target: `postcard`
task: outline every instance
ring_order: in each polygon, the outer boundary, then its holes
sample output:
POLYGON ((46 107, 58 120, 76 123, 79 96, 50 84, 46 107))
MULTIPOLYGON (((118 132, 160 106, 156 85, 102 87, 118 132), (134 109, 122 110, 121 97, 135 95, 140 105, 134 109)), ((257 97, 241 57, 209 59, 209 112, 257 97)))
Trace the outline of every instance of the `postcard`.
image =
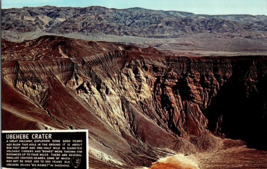
POLYGON ((158 0, 114 1, 100 0, 96 1, 52 0, 31 1, 27 0, 3 0, 1 12, 1 127, 2 131, 1 162, 2 168, 7 168, 116 169, 156 169, 171 168, 175 169, 250 168, 267 168, 267 163, 267 113, 267 1, 214 1, 208 0, 192 1, 158 0))

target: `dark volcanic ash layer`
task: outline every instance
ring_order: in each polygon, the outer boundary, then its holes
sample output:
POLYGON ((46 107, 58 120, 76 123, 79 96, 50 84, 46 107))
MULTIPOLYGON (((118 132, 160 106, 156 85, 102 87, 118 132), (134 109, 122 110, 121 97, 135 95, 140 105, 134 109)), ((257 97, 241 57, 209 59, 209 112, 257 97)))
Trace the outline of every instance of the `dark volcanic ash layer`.
MULTIPOLYGON (((140 166, 149 166, 159 158, 173 155, 177 153, 192 154, 199 154, 199 159, 203 160, 202 165, 206 168, 211 161, 204 158, 206 153, 215 153, 214 159, 218 160, 215 155, 232 159, 244 156, 231 156, 231 152, 235 151, 248 153, 249 149, 244 148, 245 143, 251 148, 266 149, 266 119, 267 75, 266 58, 261 56, 253 57, 185 57, 169 56, 153 48, 139 48, 134 46, 78 40, 55 36, 45 36, 34 40, 17 43, 2 40, 2 108, 3 130, 30 129, 89 129, 90 152, 90 166, 97 168, 130 168, 140 166), (236 141, 222 138, 239 139, 243 141, 236 141), (224 153, 229 152, 230 156, 224 153)), ((261 151, 250 158, 258 157, 259 163, 248 163, 248 167, 262 167, 267 165, 266 158, 266 152, 261 151)), ((227 166, 239 165, 238 163, 245 159, 237 159, 237 161, 231 161, 227 166)))

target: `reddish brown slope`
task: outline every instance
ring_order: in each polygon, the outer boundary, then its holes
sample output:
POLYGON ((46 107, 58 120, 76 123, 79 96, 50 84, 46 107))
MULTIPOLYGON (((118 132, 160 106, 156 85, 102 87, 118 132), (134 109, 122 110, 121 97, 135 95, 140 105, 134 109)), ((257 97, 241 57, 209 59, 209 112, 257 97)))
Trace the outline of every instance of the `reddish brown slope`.
POLYGON ((6 83, 3 79, 2 82, 2 129, 5 130, 12 130, 35 129, 39 129, 46 128, 46 126, 56 128, 63 129, 67 127, 63 125, 52 119, 51 118, 42 108, 36 106, 33 101, 32 101, 19 92, 15 90, 8 85, 6 83))
POLYGON ((2 56, 2 61, 23 60, 38 60, 58 58, 71 58, 84 57, 93 55, 106 53, 123 49, 119 46, 111 43, 99 42, 80 40, 74 39, 70 39, 60 36, 44 36, 37 39, 30 41, 20 42, 22 43, 14 42, 10 42, 3 39, 1 40, 2 46, 1 44, 2 56))

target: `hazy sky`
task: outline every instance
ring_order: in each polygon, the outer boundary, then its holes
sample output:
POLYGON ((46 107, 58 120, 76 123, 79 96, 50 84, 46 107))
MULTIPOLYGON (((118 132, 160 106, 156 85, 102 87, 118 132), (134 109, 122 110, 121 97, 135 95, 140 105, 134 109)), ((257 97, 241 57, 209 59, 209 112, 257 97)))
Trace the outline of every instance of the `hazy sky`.
POLYGON ((10 8, 14 7, 19 8, 26 6, 31 7, 42 6, 47 5, 63 7, 67 6, 76 7, 99 6, 104 6, 110 8, 120 8, 141 7, 149 9, 166 10, 171 10, 192 12, 198 14, 242 14, 263 15, 261 14, 267 15, 267 0, 2 0, 2 8, 10 8))

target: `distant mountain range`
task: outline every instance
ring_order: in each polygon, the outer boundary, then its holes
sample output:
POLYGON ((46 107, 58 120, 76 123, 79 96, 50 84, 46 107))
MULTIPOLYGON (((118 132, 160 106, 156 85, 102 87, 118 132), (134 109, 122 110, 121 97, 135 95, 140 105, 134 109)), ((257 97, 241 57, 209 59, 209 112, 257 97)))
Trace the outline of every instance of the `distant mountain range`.
POLYGON ((5 30, 21 32, 30 32, 38 30, 49 33, 63 34, 77 32, 86 34, 91 33, 114 35, 124 35, 144 37, 165 38, 179 37, 186 34, 207 33, 226 33, 248 35, 254 32, 258 32, 267 31, 267 16, 261 15, 254 16, 252 15, 197 15, 192 13, 173 11, 150 10, 141 8, 117 9, 94 6, 85 8, 60 7, 48 6, 32 8, 32 7, 5 9, 1 9, 2 21, 2 30, 5 30))

